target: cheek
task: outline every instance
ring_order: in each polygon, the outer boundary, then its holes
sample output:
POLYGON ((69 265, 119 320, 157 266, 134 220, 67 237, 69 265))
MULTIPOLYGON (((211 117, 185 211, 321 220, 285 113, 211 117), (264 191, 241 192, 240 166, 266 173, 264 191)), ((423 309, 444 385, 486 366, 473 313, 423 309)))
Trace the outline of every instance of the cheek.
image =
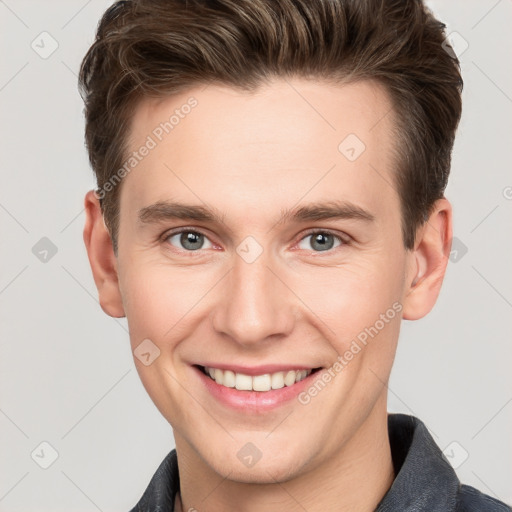
POLYGON ((179 365, 175 364, 179 342, 187 334, 183 330, 189 328, 187 322, 198 302, 208 289, 207 284, 201 285, 201 278, 191 279, 192 273, 156 263, 147 261, 124 267, 124 271, 119 274, 129 328, 131 348, 133 352, 135 365, 141 381, 148 394, 164 417, 174 424, 185 421, 189 407, 187 400, 190 396, 183 392, 180 383, 186 380, 187 376, 179 365), (152 360, 147 364, 136 355, 148 352, 152 360))
POLYGON ((312 314, 310 319, 319 318, 322 331, 339 355, 348 350, 354 339, 358 339, 363 347, 365 341, 387 338, 389 343, 380 343, 384 350, 389 349, 389 345, 396 338, 400 323, 401 309, 403 262, 399 256, 385 260, 380 253, 356 264, 352 263, 335 268, 312 268, 310 273, 303 272, 293 288, 312 314))
POLYGON ((136 343, 139 338, 153 338, 167 344, 173 337, 173 330, 179 329, 180 323, 208 291, 212 285, 206 274, 189 269, 178 269, 159 264, 141 263, 128 268, 120 277, 123 284, 122 288, 123 300, 132 338, 132 343, 136 343))

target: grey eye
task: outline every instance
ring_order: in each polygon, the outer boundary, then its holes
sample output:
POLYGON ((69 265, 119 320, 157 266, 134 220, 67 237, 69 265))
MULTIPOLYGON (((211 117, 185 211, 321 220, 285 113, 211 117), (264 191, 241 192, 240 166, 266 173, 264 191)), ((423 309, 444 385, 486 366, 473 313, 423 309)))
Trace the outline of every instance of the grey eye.
POLYGON ((211 242, 202 234, 198 232, 190 230, 186 230, 170 235, 167 239, 171 245, 177 246, 172 242, 173 239, 177 239, 181 245, 180 249, 184 249, 187 251, 196 251, 200 249, 205 248, 212 247, 211 242), (204 247, 205 242, 210 245, 208 247, 204 247))
POLYGON ((309 250, 312 248, 315 252, 327 251, 337 246, 341 245, 341 240, 338 236, 331 234, 327 232, 318 231, 318 232, 308 234, 307 236, 302 239, 299 245, 301 249, 309 250), (309 246, 308 248, 300 245, 308 239, 310 239, 309 246), (336 240, 339 242, 335 245, 336 240))

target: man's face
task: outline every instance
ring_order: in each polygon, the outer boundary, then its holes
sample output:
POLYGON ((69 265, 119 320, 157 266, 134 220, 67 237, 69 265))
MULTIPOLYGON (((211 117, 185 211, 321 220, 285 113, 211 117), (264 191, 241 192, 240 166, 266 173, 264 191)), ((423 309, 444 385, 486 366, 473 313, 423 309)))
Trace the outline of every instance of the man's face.
POLYGON ((173 427, 178 447, 230 479, 251 482, 283 481, 310 470, 353 446, 385 419, 386 387, 399 333, 401 303, 406 293, 410 258, 402 243, 400 205, 395 186, 391 105, 383 89, 369 82, 340 86, 302 80, 276 81, 251 94, 220 86, 199 87, 161 101, 145 100, 135 110, 129 148, 135 151, 151 137, 158 143, 124 179, 121 195, 118 264, 119 285, 134 351, 146 339, 147 362, 160 353, 148 366, 135 359, 140 378, 156 406, 173 427), (212 211, 213 220, 156 215, 151 205, 160 202, 177 203, 212 211), (320 368, 302 381, 269 391, 249 391, 228 387, 238 380, 239 387, 280 385, 290 370, 320 368), (154 130, 192 97, 197 101, 158 142, 154 130), (338 217, 293 214, 323 206, 342 208, 345 214, 338 217), (219 385, 201 370, 206 366, 235 373, 217 372, 219 385), (265 373, 271 377, 249 378, 265 373))

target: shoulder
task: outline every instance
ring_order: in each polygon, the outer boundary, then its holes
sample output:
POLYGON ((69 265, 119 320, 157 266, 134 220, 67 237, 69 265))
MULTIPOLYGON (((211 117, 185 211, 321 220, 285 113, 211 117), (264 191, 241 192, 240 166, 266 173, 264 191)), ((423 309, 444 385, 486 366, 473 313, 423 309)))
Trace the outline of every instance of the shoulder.
POLYGON ((512 512, 512 508, 504 503, 483 493, 472 487, 467 485, 461 485, 458 497, 458 501, 457 512, 512 512))

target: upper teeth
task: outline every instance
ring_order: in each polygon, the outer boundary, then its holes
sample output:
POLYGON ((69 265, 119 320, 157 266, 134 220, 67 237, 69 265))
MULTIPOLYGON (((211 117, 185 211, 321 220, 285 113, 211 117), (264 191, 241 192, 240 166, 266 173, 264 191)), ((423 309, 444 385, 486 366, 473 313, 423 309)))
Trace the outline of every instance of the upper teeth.
POLYGON ((271 389, 279 389, 285 386, 290 386, 302 380, 311 374, 312 370, 302 370, 296 371, 292 370, 286 371, 280 371, 275 373, 252 376, 227 370, 223 370, 216 368, 205 367, 205 373, 211 377, 218 384, 239 390, 269 391, 271 389))

